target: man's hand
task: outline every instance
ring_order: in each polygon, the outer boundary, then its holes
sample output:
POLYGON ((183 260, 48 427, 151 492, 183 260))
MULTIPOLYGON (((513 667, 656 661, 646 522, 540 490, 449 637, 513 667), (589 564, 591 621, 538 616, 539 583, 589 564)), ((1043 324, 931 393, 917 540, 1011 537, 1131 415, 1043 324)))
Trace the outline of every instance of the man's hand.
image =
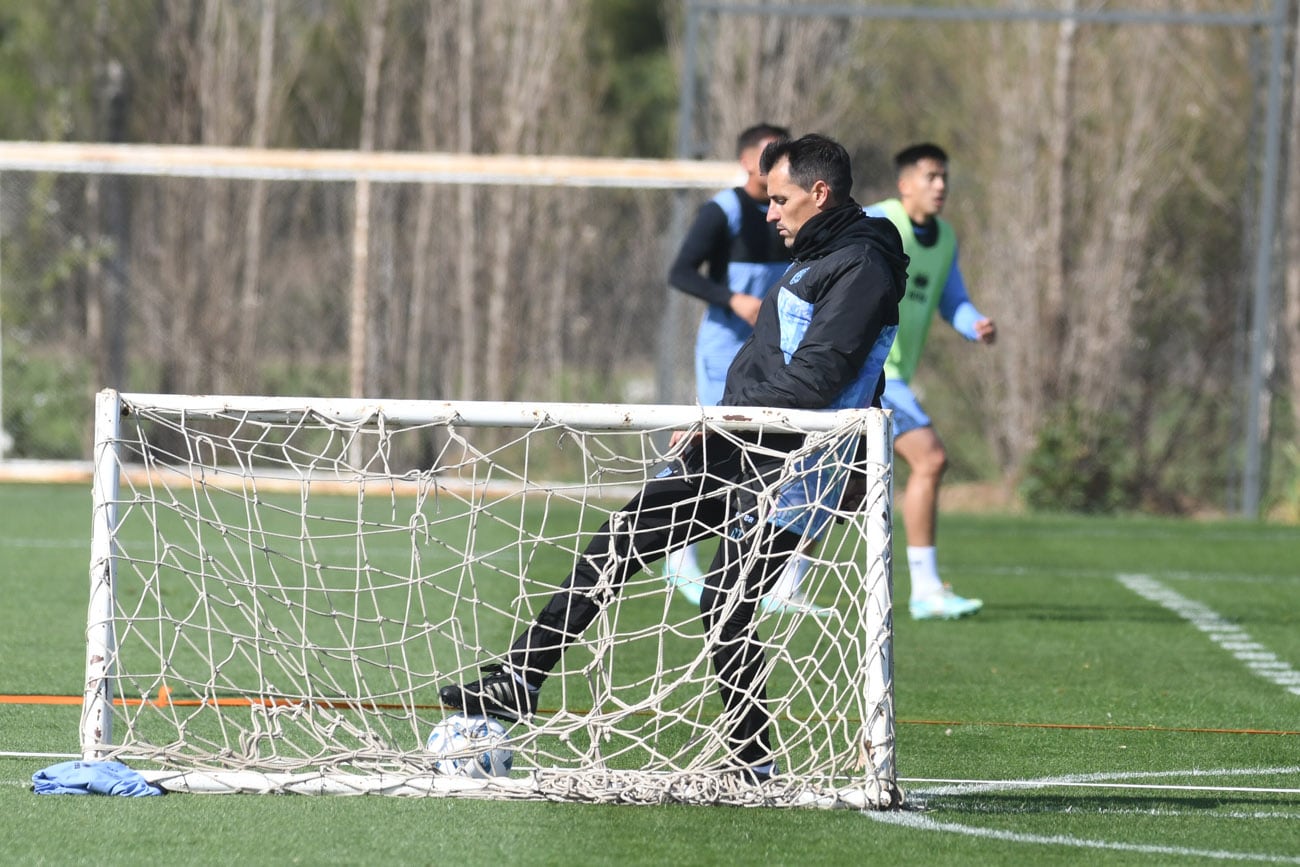
POLYGON ((978 341, 987 345, 995 343, 997 335, 997 330, 995 322, 991 319, 985 318, 976 322, 974 326, 976 335, 978 341))
POLYGON ((695 429, 693 430, 677 430, 672 433, 669 444, 669 448, 673 449, 683 440, 688 438, 695 439, 702 437, 702 431, 695 429))
POLYGON ((734 313, 752 326, 756 323, 760 307, 762 302, 760 298, 737 292, 730 296, 729 306, 734 313))
MULTIPOLYGON (((867 494, 868 480, 865 472, 854 471, 848 475, 838 508, 839 512, 855 512, 859 510, 867 494)), ((842 517, 836 520, 842 522, 842 517)))

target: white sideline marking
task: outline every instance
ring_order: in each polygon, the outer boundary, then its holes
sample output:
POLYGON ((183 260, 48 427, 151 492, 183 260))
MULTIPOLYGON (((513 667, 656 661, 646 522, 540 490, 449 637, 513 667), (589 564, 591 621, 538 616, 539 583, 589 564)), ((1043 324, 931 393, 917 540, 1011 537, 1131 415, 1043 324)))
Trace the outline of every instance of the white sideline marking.
POLYGON ((1207 850, 1151 844, 1128 843, 1075 837, 1066 835, 1039 835, 968 826, 949 822, 939 822, 916 812, 895 811, 891 812, 867 812, 870 817, 881 822, 917 830, 944 831, 968 836, 1012 842, 1131 852, 1167 856, 1194 857, 1221 860, 1248 861, 1283 864, 1300 864, 1300 857, 1218 850, 1207 850))
POLYGON ((1162 808, 1086 808, 1072 807, 1065 811, 1051 807, 1036 808, 1032 807, 1005 807, 1001 805, 959 804, 945 804, 942 809, 952 812, 997 815, 1023 815, 1067 812, 1073 815, 1102 815, 1160 817, 1187 817, 1192 816, 1204 821, 1266 819, 1300 821, 1300 812, 1247 811, 1215 812, 1207 815, 1205 810, 1185 810, 1162 808))
POLYGON ((1230 653, 1254 673, 1295 695, 1300 696, 1300 672, 1255 641, 1239 626, 1227 620, 1207 606, 1183 596, 1147 575, 1121 574, 1115 577, 1132 591, 1180 616, 1204 633, 1216 644, 1230 653))
MULTIPOLYGON (((1236 768, 1111 772, 1067 775, 1045 778, 1017 780, 1000 780, 938 781, 952 784, 943 787, 918 790, 916 794, 929 796, 942 795, 964 795, 1008 791, 1018 789, 1099 785, 1116 781, 1150 780, 1164 778, 1208 778, 1300 775, 1300 765, 1262 768, 1236 768)), ((1226 790, 1218 787, 1198 786, 1194 787, 1169 785, 1162 788, 1178 791, 1213 789, 1217 791, 1226 790)), ((928 782, 916 778, 913 782, 928 782)), ((1261 791, 1256 788, 1242 791, 1261 791)))
MULTIPOLYGON (((1155 844, 1132 843, 1073 837, 1068 835, 1040 835, 969 826, 953 822, 939 822, 921 813, 903 811, 889 812, 864 811, 863 815, 878 821, 915 830, 939 831, 1008 842, 1132 852, 1165 856, 1198 857, 1207 859, 1287 864, 1300 864, 1298 856, 1196 849, 1155 844)), ((1286 775, 1300 774, 1300 766, 1246 769, 1203 769, 1133 772, 1106 772, 1024 780, 978 781, 911 792, 923 806, 925 797, 941 795, 966 795, 1029 788, 1051 788, 1068 785, 1170 777, 1224 777, 1286 775)), ((1300 814, 1269 812, 1235 812, 1228 814, 1207 814, 1203 811, 1161 812, 1151 815, 1195 815, 1207 818, 1267 818, 1298 819, 1300 814)), ((1005 810, 991 809, 983 812, 1017 814, 1027 812, 1019 807, 1005 810)))
POLYGON ((88 548, 89 543, 88 538, 64 539, 52 539, 14 538, 0 539, 0 547, 29 548, 52 549, 88 548))

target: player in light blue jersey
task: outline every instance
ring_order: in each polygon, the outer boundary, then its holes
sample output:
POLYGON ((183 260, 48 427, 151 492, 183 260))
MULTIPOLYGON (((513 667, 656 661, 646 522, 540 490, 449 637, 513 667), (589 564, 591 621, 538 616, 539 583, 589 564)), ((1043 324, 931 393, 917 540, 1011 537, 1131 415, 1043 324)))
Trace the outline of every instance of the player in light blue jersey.
MULTIPOLYGON (((669 273, 670 286, 706 302, 695 345, 696 395, 701 406, 715 406, 721 401, 728 367, 751 332, 759 308, 769 288, 779 281, 789 264, 789 252, 773 226, 767 222, 768 200, 766 177, 759 172, 759 159, 768 142, 788 140, 789 130, 766 122, 749 127, 738 135, 736 153, 746 179, 741 186, 721 191, 701 207, 686 233, 669 273)), ((695 544, 670 553, 664 564, 667 577, 689 601, 698 604, 703 584, 695 544)))

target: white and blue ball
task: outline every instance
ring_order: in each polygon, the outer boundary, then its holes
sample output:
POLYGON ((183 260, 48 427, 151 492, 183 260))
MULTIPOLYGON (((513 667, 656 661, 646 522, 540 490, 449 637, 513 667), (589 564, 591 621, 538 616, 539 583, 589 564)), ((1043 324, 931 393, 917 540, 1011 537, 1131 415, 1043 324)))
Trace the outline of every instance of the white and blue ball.
POLYGON ((504 727, 494 719, 457 713, 442 720, 432 730, 426 741, 425 749, 435 757, 434 770, 440 774, 477 778, 504 777, 509 775, 513 762, 514 752, 507 747, 507 736, 504 727))

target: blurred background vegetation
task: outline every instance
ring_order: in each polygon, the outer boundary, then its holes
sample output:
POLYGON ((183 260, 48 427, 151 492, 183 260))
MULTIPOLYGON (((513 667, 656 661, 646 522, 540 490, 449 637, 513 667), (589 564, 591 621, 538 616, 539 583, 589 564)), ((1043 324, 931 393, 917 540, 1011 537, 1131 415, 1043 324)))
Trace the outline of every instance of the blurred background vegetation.
MULTIPOLYGON (((891 154, 912 141, 935 140, 952 154, 948 216, 960 235, 962 267, 976 304, 999 322, 1001 340, 991 351, 966 344, 938 325, 915 383, 954 455, 951 479, 984 482, 989 500, 1057 511, 1231 511, 1238 507, 1251 317, 1250 274, 1258 220, 1265 42, 1260 29, 1185 25, 869 20, 771 15, 750 3, 747 13, 702 18, 692 156, 731 160, 736 132, 760 119, 836 136, 855 154, 855 196, 866 204, 893 193, 891 154)), ((683 0, 68 0, 55 4, 0 0, 0 139, 656 158, 676 156, 684 43, 683 0)), ((3 424, 10 457, 88 457, 91 393, 106 385, 141 391, 347 394, 353 185, 10 173, 0 176, 0 326, 3 338, 3 424)), ((564 400, 692 400, 689 358, 672 359, 681 375, 656 392, 668 265, 682 221, 707 195, 648 191, 398 184, 377 187, 370 201, 368 394, 396 397, 564 400)), ((1274 517, 1300 520, 1300 275, 1293 231, 1280 231, 1262 402, 1266 510, 1274 517)), ((1300 220, 1294 81, 1287 71, 1285 215, 1300 220)), ((1257 9, 1248 0, 1206 0, 1194 8, 1239 13, 1257 9)), ((688 346, 700 309, 690 306, 674 323, 688 346)), ((1168 2, 1132 0, 1114 8, 1168 10, 1168 2)))

